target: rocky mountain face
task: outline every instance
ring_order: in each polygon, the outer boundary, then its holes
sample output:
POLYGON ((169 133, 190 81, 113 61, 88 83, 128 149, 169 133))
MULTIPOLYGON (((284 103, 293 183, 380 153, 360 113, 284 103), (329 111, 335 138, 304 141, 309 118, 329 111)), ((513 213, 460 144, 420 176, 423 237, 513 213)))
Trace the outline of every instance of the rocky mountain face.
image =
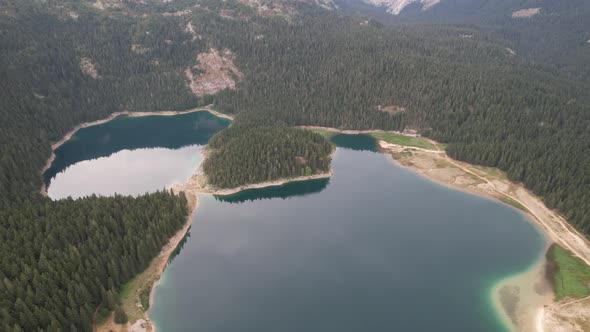
POLYGON ((401 11, 409 5, 413 4, 417 4, 421 6, 422 10, 427 10, 441 1, 439 0, 362 0, 366 3, 374 6, 386 8, 387 12, 394 15, 399 15, 401 11))

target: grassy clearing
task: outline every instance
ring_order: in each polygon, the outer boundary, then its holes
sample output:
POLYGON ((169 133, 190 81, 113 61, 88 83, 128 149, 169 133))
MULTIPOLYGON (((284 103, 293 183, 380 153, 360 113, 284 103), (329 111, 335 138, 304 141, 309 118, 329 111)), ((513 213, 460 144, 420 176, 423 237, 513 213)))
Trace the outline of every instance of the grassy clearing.
POLYGON ((514 200, 510 198, 505 196, 501 196, 499 199, 503 202, 516 208, 525 212, 528 212, 528 210, 525 206, 514 200))
POLYGON ((555 300, 558 301, 566 297, 575 298, 582 298, 590 296, 590 267, 578 257, 573 256, 571 252, 555 244, 550 247, 547 256, 549 262, 548 276, 552 282, 555 294, 555 300))
POLYGON ((390 143, 404 146, 408 146, 415 147, 432 150, 436 150, 436 146, 424 138, 407 136, 395 133, 387 132, 377 132, 370 134, 375 138, 390 143))

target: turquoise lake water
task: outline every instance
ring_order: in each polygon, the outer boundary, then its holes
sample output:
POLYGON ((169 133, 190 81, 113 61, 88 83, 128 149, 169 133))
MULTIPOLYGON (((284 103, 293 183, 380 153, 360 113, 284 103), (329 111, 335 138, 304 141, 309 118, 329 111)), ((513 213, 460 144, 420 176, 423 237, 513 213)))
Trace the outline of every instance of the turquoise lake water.
MULTIPOLYGON (((527 267, 543 254, 544 238, 523 214, 505 205, 441 186, 397 165, 386 155, 375 152, 375 142, 365 136, 337 135, 333 141, 339 146, 333 161, 334 174, 332 178, 248 191, 225 197, 201 195, 190 233, 166 269, 155 292, 155 302, 149 313, 159 332, 188 331, 218 332, 251 331, 505 331, 491 303, 489 292, 494 283, 527 267)), ((81 130, 75 139, 58 150, 56 163, 47 176, 50 194, 62 182, 59 197, 84 195, 95 189, 83 189, 74 181, 64 182, 57 177, 81 179, 107 162, 111 170, 94 174, 89 188, 102 182, 106 194, 115 186, 132 194, 159 189, 187 170, 189 175, 199 162, 198 148, 214 133, 229 124, 205 113, 194 113, 190 120, 168 117, 169 125, 160 121, 165 117, 126 118, 81 130), (210 124, 200 141, 194 138, 201 135, 201 119, 210 124), (151 175, 134 178, 140 164, 151 175), (118 176, 114 170, 124 170, 125 176, 118 176), (75 166, 90 162, 81 170, 75 166), (122 155, 134 152, 141 155, 122 155)))

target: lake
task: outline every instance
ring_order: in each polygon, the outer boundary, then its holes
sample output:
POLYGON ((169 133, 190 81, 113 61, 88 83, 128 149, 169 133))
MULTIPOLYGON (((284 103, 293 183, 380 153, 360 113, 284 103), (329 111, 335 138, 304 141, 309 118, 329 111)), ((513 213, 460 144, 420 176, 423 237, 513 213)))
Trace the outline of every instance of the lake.
MULTIPOLYGON (((334 176, 330 179, 293 183, 282 186, 248 191, 225 197, 201 195, 190 233, 162 276, 150 314, 159 332, 187 331, 218 332, 249 331, 505 331, 506 327, 492 305, 491 290, 499 280, 527 269, 543 255, 546 240, 522 213, 506 205, 439 185, 397 165, 389 156, 375 151, 375 142, 367 136, 337 135, 333 139, 338 148, 333 161, 334 176)), ((56 164, 47 175, 50 196, 54 198, 120 192, 135 194, 159 189, 173 181, 181 181, 195 169, 200 161, 199 147, 214 133, 229 124, 206 113, 194 113, 181 121, 176 117, 123 118, 101 125, 80 130, 73 139, 56 151, 56 164), (210 124, 200 128, 203 119, 210 124)))
POLYGON ((102 195, 120 194, 125 195, 137 195, 157 191, 176 183, 185 183, 201 162, 200 148, 216 133, 229 125, 229 120, 219 118, 207 112, 193 112, 174 116, 157 116, 133 117, 123 116, 103 124, 80 129, 71 139, 59 147, 55 152, 56 157, 50 168, 43 175, 49 198, 58 199, 69 197, 76 198, 93 194, 102 195))

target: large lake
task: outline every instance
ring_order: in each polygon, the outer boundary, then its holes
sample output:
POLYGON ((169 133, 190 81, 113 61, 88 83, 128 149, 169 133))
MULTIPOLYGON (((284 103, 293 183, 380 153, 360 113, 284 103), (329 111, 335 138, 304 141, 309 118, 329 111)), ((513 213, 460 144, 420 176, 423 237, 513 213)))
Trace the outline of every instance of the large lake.
MULTIPOLYGON (((163 274, 150 315, 160 332, 189 331, 211 332, 256 331, 330 332, 365 331, 500 331, 507 329, 493 308, 490 291, 498 280, 526 269, 542 255, 545 244, 544 238, 521 212, 502 204, 441 186, 397 165, 389 156, 375 152, 375 143, 369 137, 338 135, 332 140, 339 146, 333 161, 334 176, 330 179, 296 183, 278 187, 248 191, 227 197, 201 196, 190 234, 163 274)), ((155 179, 169 179, 172 166, 160 166, 170 157, 176 168, 194 170, 199 160, 198 151, 187 148, 204 142, 176 145, 150 144, 151 150, 129 143, 142 138, 158 143, 150 134, 155 130, 167 131, 164 123, 152 124, 155 117, 114 120, 134 122, 136 132, 109 138, 118 147, 92 155, 98 137, 113 128, 114 122, 82 130, 72 143, 87 147, 86 154, 58 150, 58 160, 72 160, 51 178, 49 192, 59 183, 59 176, 92 174, 92 183, 110 183, 135 194, 139 182, 151 183, 152 177, 133 178, 136 167, 149 169, 155 179), (130 169, 122 178, 114 172, 94 172, 99 162, 112 162, 120 169, 130 169), (142 152, 137 155, 120 156, 125 150, 142 152), (96 163, 79 170, 74 166, 87 162, 96 163), (155 129, 143 130, 152 125, 155 129)), ((82 189, 74 181, 64 182, 57 197, 79 196, 82 189)), ((159 189, 165 181, 158 180, 146 189, 159 189)), ((170 117, 173 126, 183 126, 184 121, 173 121, 175 117, 170 117)), ((213 132, 228 124, 208 117, 219 125, 213 132)))

